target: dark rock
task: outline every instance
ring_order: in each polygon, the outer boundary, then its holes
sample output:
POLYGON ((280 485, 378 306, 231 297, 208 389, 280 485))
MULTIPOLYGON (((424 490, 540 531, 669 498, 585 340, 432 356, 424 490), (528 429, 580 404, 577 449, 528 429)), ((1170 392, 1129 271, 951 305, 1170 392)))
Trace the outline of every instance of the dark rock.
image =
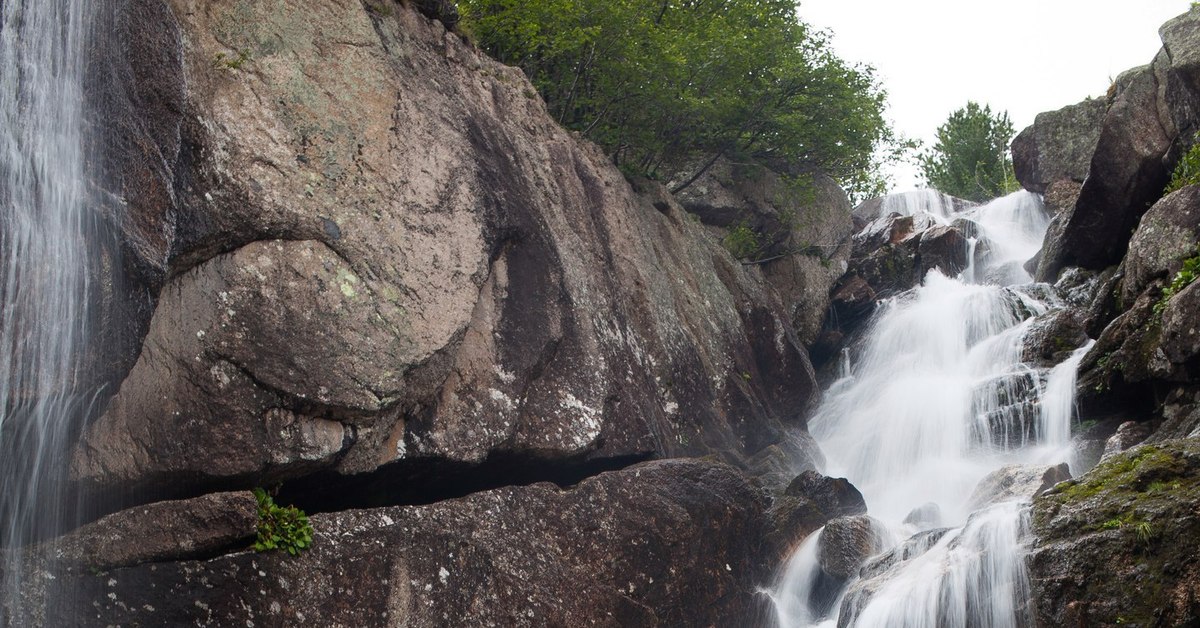
POLYGON ((1073 210, 1064 216, 1061 240, 1058 250, 1044 252, 1038 279, 1052 279, 1063 266, 1075 265, 1090 269, 1101 269, 1119 262, 1125 251, 1127 236, 1137 224, 1140 217, 1161 194, 1168 178, 1162 161, 1172 140, 1158 118, 1158 83, 1153 66, 1145 66, 1125 73, 1117 79, 1117 94, 1105 117, 1086 180, 1073 210))
POLYGON ((56 580, 39 579, 37 583, 74 588, 87 613, 70 615, 64 605, 50 606, 46 625, 101 626, 116 624, 224 626, 267 625, 357 626, 532 625, 747 625, 756 622, 762 598, 755 591, 769 575, 759 553, 764 496, 743 477, 727 465, 697 461, 660 461, 594 477, 567 491, 548 484, 500 489, 424 506, 392 507, 311 516, 315 533, 312 548, 295 557, 279 552, 241 552, 205 561, 167 562, 93 574, 59 574, 56 580))
POLYGON ((1105 116, 1106 104, 1103 99, 1089 99, 1080 103, 1037 115, 1033 124, 1022 131, 1013 141, 1011 147, 1014 171, 1018 180, 1026 190, 1044 194, 1050 186, 1060 181, 1083 182, 1087 177, 1090 163, 1098 142, 1102 122, 1105 116))
POLYGON ((867 508, 861 493, 845 478, 830 478, 810 470, 795 477, 775 500, 769 512, 771 526, 768 538, 769 544, 779 550, 781 559, 794 548, 796 544, 832 519, 845 516, 866 514, 867 508))
POLYGON ((1060 482, 1071 480, 1071 474, 1066 462, 1051 466, 1027 465, 1008 465, 988 474, 976 485, 968 502, 968 509, 972 511, 1007 501, 1026 501, 1031 500, 1060 482))
POLYGON ((922 232, 917 250, 918 259, 917 270, 919 278, 923 278, 930 270, 937 269, 944 275, 954 278, 968 266, 968 239, 956 228, 948 226, 935 226, 922 232))
POLYGON ((1021 361, 1045 368, 1051 367, 1065 360, 1077 349, 1087 343, 1089 339, 1083 327, 1083 317, 1081 312, 1074 308, 1063 308, 1043 314, 1033 321, 1023 339, 1022 354, 1021 361))
POLYGON ((1131 304, 1154 279, 1164 279, 1168 281, 1180 270, 1184 259, 1198 254, 1197 246, 1200 242, 1200 186, 1188 186, 1161 199, 1145 214, 1129 242, 1129 250, 1124 259, 1125 274, 1121 290, 1122 300, 1131 304))
POLYGON ((104 570, 153 562, 174 561, 192 558, 206 558, 239 544, 245 548, 255 536, 259 518, 257 500, 251 492, 214 493, 191 499, 147 504, 106 516, 54 541, 53 548, 61 561, 95 570, 104 570))
POLYGON ((416 6, 421 13, 430 19, 441 22, 449 30, 454 30, 460 19, 460 15, 458 9, 454 0, 414 0, 416 6))
POLYGON ((1087 308, 1095 299, 1102 283, 1102 274, 1095 271, 1090 271, 1076 267, 1068 267, 1061 272, 1058 280, 1054 285, 1055 291, 1061 299, 1071 306, 1078 308, 1087 308))
POLYGON ((1145 441, 1154 443, 1178 439, 1200 437, 1200 387, 1190 383, 1173 387, 1163 401, 1161 413, 1162 423, 1153 426, 1153 431, 1145 441))
POLYGON ((1076 390, 1077 399, 1086 415, 1090 406, 1110 407, 1114 404, 1142 396, 1147 382, 1171 377, 1177 368, 1168 359, 1161 346, 1162 324, 1145 324, 1156 319, 1152 309, 1158 298, 1161 283, 1154 283, 1127 311, 1119 316, 1103 330, 1080 364, 1076 390))
POLYGON ((1138 447, 1109 459, 1079 479, 1060 486, 1035 500, 1032 518, 1034 543, 1029 565, 1038 626, 1108 626, 1118 624, 1141 626, 1182 626, 1200 623, 1200 610, 1195 589, 1200 579, 1200 515, 1194 505, 1200 502, 1200 440, 1190 439, 1138 447))
POLYGON ((866 559, 881 551, 883 547, 883 540, 873 520, 865 515, 836 518, 826 525, 819 540, 819 560, 822 571, 832 578, 844 580, 856 575, 866 559))

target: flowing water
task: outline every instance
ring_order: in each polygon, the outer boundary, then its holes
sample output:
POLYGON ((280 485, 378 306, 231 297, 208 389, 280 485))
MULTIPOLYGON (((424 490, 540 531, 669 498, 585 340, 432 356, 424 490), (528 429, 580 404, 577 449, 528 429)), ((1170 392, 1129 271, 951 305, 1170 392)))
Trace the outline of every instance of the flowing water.
POLYGON ((1070 438, 1075 372, 1084 350, 1052 369, 1022 363, 1022 339, 1036 316, 1061 306, 1049 288, 1033 283, 1021 264, 1038 251, 1048 220, 1037 196, 1022 192, 955 213, 938 194, 917 192, 887 200, 881 211, 912 215, 930 223, 947 224, 964 219, 972 220, 971 265, 957 278, 931 271, 919 287, 884 302, 873 317, 859 356, 847 356, 842 378, 833 384, 809 424, 826 457, 825 475, 847 477, 863 494, 889 556, 867 566, 859 581, 831 589, 816 560, 820 532, 815 533, 792 554, 771 594, 779 625, 785 628, 819 625, 911 627, 944 626, 1026 626, 1027 579, 1023 563, 1028 520, 1028 500, 985 504, 972 494, 983 477, 1008 465, 1049 465, 1074 461, 1070 438))
MULTIPOLYGON (((84 128, 83 69, 93 2, 86 0, 4 0, 0 2, 0 264, 0 467, 0 543, 7 548, 21 547, 60 528, 68 510, 63 478, 69 463, 67 452, 71 435, 95 394, 82 384, 81 359, 90 335, 88 297, 95 253, 93 233, 97 232, 88 192, 84 128)), ((5 559, 3 566, 4 602, 10 610, 18 603, 17 591, 24 579, 21 560, 5 559)))

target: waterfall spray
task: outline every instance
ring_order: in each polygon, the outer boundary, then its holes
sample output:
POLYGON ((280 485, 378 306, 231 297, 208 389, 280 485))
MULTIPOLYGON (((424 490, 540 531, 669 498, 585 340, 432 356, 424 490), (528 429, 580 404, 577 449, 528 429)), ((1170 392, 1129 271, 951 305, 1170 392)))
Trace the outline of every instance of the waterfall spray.
POLYGON ((1007 465, 1052 464, 1069 460, 1075 371, 1086 347, 1052 370, 1021 362, 1023 338, 1032 321, 1028 318, 1062 306, 1048 289, 1034 287, 1022 263, 1038 251, 1048 220, 1037 196, 1022 192, 956 213, 940 194, 912 193, 882 204, 882 211, 913 215, 929 224, 949 224, 962 218, 975 223, 970 249, 975 263, 957 279, 932 270, 920 287, 885 302, 874 317, 861 355, 831 388, 809 424, 827 459, 826 474, 847 477, 862 491, 872 515, 887 525, 897 540, 921 533, 866 568, 832 608, 813 606, 811 590, 819 580, 812 538, 791 558, 772 593, 779 626, 964 626, 1013 627, 1027 624, 1024 611, 1029 588, 1023 563, 1028 524, 1028 503, 1010 501, 980 506, 972 500, 973 489, 985 476, 1007 465), (920 509, 932 509, 951 529, 916 523, 920 509))

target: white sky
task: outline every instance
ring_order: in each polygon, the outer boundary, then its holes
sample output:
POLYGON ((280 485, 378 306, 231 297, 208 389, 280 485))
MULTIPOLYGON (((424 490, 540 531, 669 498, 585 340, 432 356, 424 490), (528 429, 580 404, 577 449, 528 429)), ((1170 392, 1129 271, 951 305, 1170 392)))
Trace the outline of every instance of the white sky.
MULTIPOLYGON (((952 112, 971 100, 1008 112, 1017 132, 1032 123, 1037 113, 1053 110, 1106 92, 1111 78, 1130 68, 1149 63, 1162 45, 1156 31, 1163 22, 1188 10, 1190 0, 1009 0, 1000 3, 975 0, 800 0, 799 17, 814 27, 832 30, 834 48, 843 59, 873 65, 889 94, 890 116, 898 132, 932 146, 935 130, 952 112)), ((916 187, 920 180, 914 167, 902 167, 894 173, 893 186, 898 192, 916 187)))

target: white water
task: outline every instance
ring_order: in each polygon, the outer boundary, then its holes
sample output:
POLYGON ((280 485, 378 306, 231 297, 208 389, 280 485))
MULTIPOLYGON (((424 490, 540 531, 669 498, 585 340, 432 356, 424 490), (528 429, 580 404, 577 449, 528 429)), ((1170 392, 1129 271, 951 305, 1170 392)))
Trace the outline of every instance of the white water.
MULTIPOLYGON (((3 0, 0 4, 0 268, 0 512, 0 541, 7 547, 23 546, 61 524, 65 499, 62 478, 69 463, 65 454, 72 426, 85 409, 91 395, 80 388, 79 358, 87 342, 89 273, 94 226, 86 182, 82 85, 87 32, 94 3, 86 0, 3 0)), ((7 607, 15 608, 23 575, 19 560, 5 560, 2 590, 7 607)))
POLYGON ((826 456, 825 475, 847 477, 863 493, 871 515, 885 524, 896 539, 904 539, 935 523, 904 523, 915 508, 935 503, 942 525, 955 526, 930 547, 906 545, 905 556, 868 582, 848 584, 852 617, 838 617, 840 601, 827 612, 810 602, 821 580, 814 533, 790 559, 772 593, 779 626, 853 625, 858 626, 1023 626, 1021 612, 1027 593, 1023 563, 1027 504, 1001 503, 972 514, 968 504, 974 488, 986 475, 1006 465, 1072 462, 1070 436, 1075 372, 1084 350, 1049 372, 1020 362, 1022 340, 1033 316, 1061 306, 1048 290, 1034 286, 1021 264, 1038 251, 1048 220, 1037 196, 1021 192, 954 215, 933 193, 899 204, 884 202, 882 211, 917 215, 943 225, 967 217, 979 226, 972 243, 986 248, 961 278, 948 278, 932 270, 920 287, 885 302, 873 317, 864 348, 845 375, 831 386, 808 426, 826 456))

